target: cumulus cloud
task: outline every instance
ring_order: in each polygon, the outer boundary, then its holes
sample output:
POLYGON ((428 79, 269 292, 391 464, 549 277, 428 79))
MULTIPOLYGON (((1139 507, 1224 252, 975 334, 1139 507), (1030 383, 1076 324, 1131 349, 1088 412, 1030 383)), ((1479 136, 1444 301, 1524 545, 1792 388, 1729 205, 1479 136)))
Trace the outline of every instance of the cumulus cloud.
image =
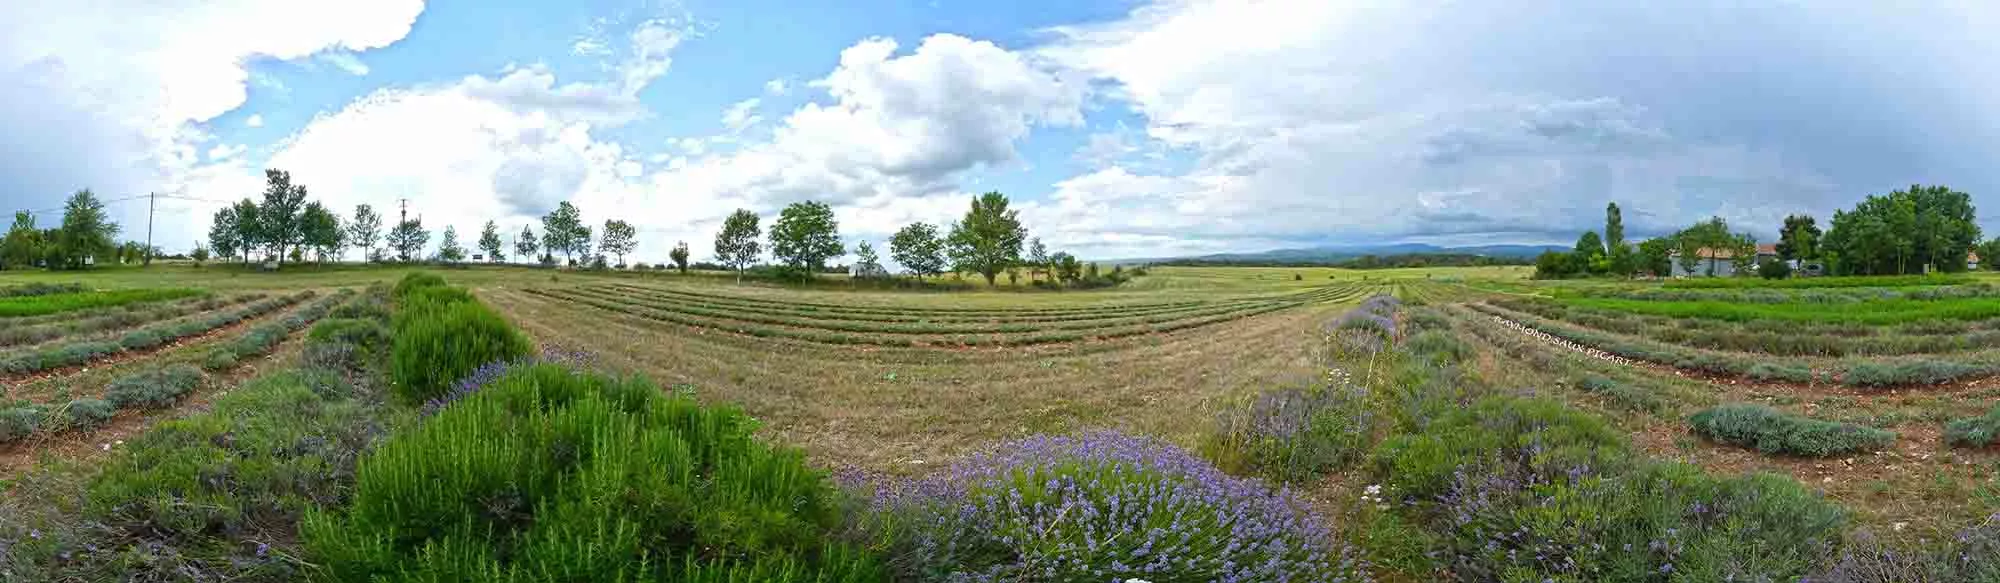
POLYGON ((354 54, 340 51, 321 53, 319 59, 324 62, 349 74, 357 76, 365 76, 372 70, 354 54))
MULTIPOLYGON (((210 137, 195 127, 241 105, 252 77, 245 64, 254 59, 300 60, 325 51, 363 51, 386 46, 406 36, 424 4, 419 0, 368 0, 341 2, 172 1, 140 3, 90 0, 66 3, 0 2, 0 125, 8 128, 6 155, 0 157, 0 182, 10 192, 25 193, 24 207, 52 206, 68 191, 87 186, 107 196, 155 190, 188 194, 191 182, 200 178, 198 147, 210 137)), ((113 207, 114 218, 129 225, 143 220, 143 208, 113 207)))
POLYGON ((754 113, 762 100, 755 98, 750 98, 735 103, 725 111, 721 119, 724 126, 732 132, 739 132, 762 121, 762 117, 754 113))
POLYGON ((255 128, 264 126, 264 120, 261 114, 254 114, 245 119, 244 124, 247 127, 255 128))

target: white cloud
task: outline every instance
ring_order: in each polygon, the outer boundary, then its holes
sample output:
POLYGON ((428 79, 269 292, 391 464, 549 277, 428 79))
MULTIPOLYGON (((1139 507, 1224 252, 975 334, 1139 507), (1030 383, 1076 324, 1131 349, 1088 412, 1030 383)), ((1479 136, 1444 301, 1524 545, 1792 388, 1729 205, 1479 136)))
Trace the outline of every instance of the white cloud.
POLYGON ((721 119, 722 124, 733 133, 740 133, 745 129, 762 121, 762 117, 754 113, 761 100, 757 98, 750 98, 735 103, 725 111, 721 119))
POLYGON ((352 53, 341 51, 333 51, 320 54, 318 59, 354 76, 365 76, 370 72, 370 68, 352 53))
MULTIPOLYGON (((254 59, 300 60, 325 51, 364 51, 386 46, 406 36, 424 4, 419 0, 365 0, 338 2, 176 1, 137 3, 107 0, 62 3, 0 2, 0 123, 14 137, 39 144, 35 152, 0 162, 10 190, 35 193, 33 203, 59 197, 60 193, 86 185, 105 193, 161 191, 187 193, 209 174, 199 170, 198 146, 210 137, 191 128, 242 105, 253 77, 245 65, 254 59)), ((114 207, 114 218, 132 224, 135 211, 114 207)))
POLYGON ((244 120, 244 126, 254 128, 263 127, 264 123, 264 120, 261 114, 253 114, 244 120))
POLYGON ((786 79, 781 78, 769 80, 765 83, 764 88, 765 93, 772 96, 781 96, 787 94, 789 90, 789 83, 786 79))
POLYGON ((210 161, 219 161, 228 159, 239 155, 247 150, 247 146, 239 144, 235 145, 219 144, 207 151, 207 155, 210 161))

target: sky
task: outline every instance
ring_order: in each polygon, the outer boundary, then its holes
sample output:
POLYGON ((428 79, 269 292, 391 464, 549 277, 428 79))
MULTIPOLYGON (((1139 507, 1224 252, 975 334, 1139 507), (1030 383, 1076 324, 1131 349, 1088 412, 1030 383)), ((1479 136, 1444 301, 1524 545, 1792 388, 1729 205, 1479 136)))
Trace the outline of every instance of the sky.
POLYGON ((618 218, 639 227, 638 261, 661 262, 677 240, 705 259, 723 217, 741 207, 771 220, 786 203, 817 199, 834 207, 844 239, 876 244, 910 221, 949 224, 978 192, 1006 192, 1033 236, 1085 258, 1155 257, 1338 244, 1566 243, 1602 222, 1605 203, 1619 202, 1633 237, 1661 234, 1714 214, 1768 241, 1786 214, 1828 216, 1868 196, 1923 182, 1971 192, 1988 234, 2000 234, 2000 58, 2000 5, 1988 2, 1677 2, 1205 0, 733 0, 426 3, 420 0, 79 0, 0 3, 0 207, 45 212, 82 187, 106 199, 125 239, 143 239, 151 200, 155 244, 181 252, 204 240, 211 215, 227 201, 260 195, 264 168, 282 168, 338 214, 367 203, 392 218, 405 207, 436 235, 452 225, 468 243, 489 219, 511 236, 566 199, 592 224, 618 218))

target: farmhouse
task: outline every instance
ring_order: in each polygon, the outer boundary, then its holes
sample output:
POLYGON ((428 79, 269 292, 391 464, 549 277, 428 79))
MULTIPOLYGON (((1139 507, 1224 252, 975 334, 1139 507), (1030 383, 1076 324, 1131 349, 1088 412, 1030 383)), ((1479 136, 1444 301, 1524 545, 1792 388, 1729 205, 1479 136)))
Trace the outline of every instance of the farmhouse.
MULTIPOLYGON (((1696 250, 1696 257, 1700 259, 1694 263, 1692 271, 1685 269, 1681 259, 1682 254, 1678 249, 1669 253, 1672 277, 1707 276, 1715 276, 1726 277, 1736 274, 1736 253, 1732 250, 1703 247, 1696 250)), ((1759 246, 1758 253, 1754 260, 1760 262, 1764 259, 1764 246, 1759 246)), ((1771 257, 1775 259, 1775 248, 1771 252, 1771 257)))

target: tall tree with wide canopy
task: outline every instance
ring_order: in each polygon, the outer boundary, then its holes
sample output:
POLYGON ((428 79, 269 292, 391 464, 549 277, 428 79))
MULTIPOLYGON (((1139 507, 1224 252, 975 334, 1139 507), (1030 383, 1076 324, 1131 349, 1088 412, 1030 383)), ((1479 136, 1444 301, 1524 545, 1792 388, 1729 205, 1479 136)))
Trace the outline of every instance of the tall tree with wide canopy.
POLYGON ((946 257, 944 253, 944 242, 935 226, 927 223, 917 222, 906 226, 891 236, 889 244, 892 258, 920 280, 926 275, 934 275, 942 273, 946 264, 946 257))
POLYGON ((305 233, 305 224, 303 216, 307 191, 304 185, 294 185, 288 172, 276 169, 266 169, 267 181, 262 203, 258 205, 260 234, 264 243, 275 251, 278 263, 282 265, 289 249, 302 243, 305 233))
POLYGON ((589 227, 583 224, 579 210, 570 202, 562 201, 558 207, 542 218, 543 230, 543 245, 550 253, 559 252, 564 254, 566 260, 573 262, 575 255, 588 253, 591 231, 589 227))
POLYGON ((799 277, 809 278, 824 268, 827 259, 846 254, 838 232, 838 223, 830 207, 820 201, 801 201, 789 205, 781 211, 769 234, 773 256, 795 271, 799 277))
POLYGON ((1833 259, 1835 270, 1840 273, 1870 275, 1923 273, 1926 268, 1947 272, 1959 272, 1967 269, 1966 254, 1981 238, 1976 211, 1969 194, 1941 186, 1914 185, 1908 189, 1868 197, 1850 211, 1837 211, 1821 242, 1821 251, 1833 259))
POLYGON ((1817 259, 1820 254, 1820 240, 1823 234, 1812 215, 1790 215, 1785 218, 1780 233, 1780 237, 1775 246, 1777 254, 1784 260, 1808 260, 1817 259))
POLYGON ((1010 210, 1008 197, 998 192, 989 192, 974 198, 966 215, 954 225, 947 239, 947 252, 956 270, 974 272, 984 276, 990 286, 996 285, 996 276, 1008 268, 1019 263, 1022 246, 1026 238, 1026 231, 1018 219, 1018 211, 1010 210))
POLYGON ((108 218, 103 203, 87 188, 73 194, 65 203, 62 221, 57 230, 56 244, 61 250, 66 267, 75 269, 84 267, 86 258, 105 255, 117 247, 114 238, 119 231, 119 226, 108 218))
POLYGON ((314 250, 318 261, 323 262, 329 254, 338 258, 345 246, 346 235, 338 217, 326 209, 318 201, 308 202, 301 214, 302 235, 301 244, 314 250))
POLYGON ((31 266, 39 256, 40 248, 44 243, 33 214, 26 211, 20 211, 15 213, 13 222, 3 239, 0 239, 0 267, 10 269, 31 266))
POLYGON ((388 236, 388 243, 397 253, 400 261, 407 263, 420 258, 423 248, 427 245, 430 233, 421 226, 421 217, 400 222, 396 227, 392 228, 388 236))
POLYGON ((624 265, 624 256, 636 249, 636 229, 626 221, 613 219, 606 221, 599 245, 602 252, 613 254, 617 257, 617 264, 624 265))
POLYGON ((243 256, 244 263, 250 263, 252 251, 263 250, 267 257, 270 251, 265 247, 262 223, 262 214, 256 202, 247 197, 232 205, 235 211, 235 233, 238 242, 236 248, 243 256))

